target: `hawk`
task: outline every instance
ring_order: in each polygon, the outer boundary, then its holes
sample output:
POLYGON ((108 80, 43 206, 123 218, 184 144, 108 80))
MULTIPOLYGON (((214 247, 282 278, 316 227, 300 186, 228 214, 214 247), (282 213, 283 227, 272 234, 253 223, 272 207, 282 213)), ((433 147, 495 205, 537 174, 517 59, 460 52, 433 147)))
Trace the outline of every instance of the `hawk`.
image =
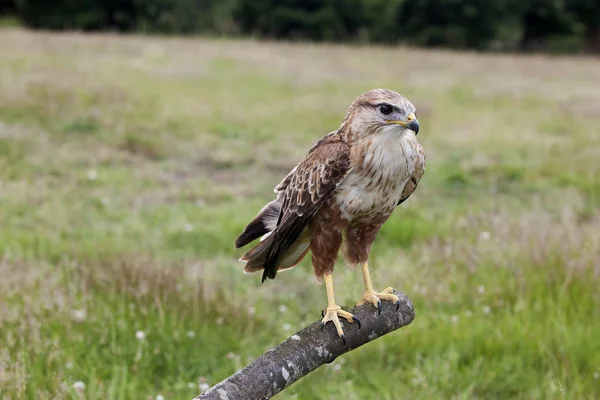
POLYGON ((263 271, 262 282, 267 278, 274 279, 278 271, 296 267, 310 250, 314 272, 318 279, 325 281, 328 304, 323 314, 322 327, 331 320, 340 336, 345 342, 339 317, 361 324, 357 318, 337 305, 334 295, 332 274, 340 249, 345 260, 352 266, 361 265, 365 289, 359 304, 372 303, 381 313, 381 299, 400 304, 391 287, 379 292, 374 290, 368 267, 368 260, 372 245, 380 229, 396 207, 403 203, 415 190, 425 170, 425 154, 417 139, 419 126, 414 105, 404 97, 394 91, 385 89, 372 89, 358 96, 348 109, 339 129, 331 132, 315 143, 303 160, 295 166, 275 188, 276 198, 264 206, 236 240, 235 245, 239 248, 259 238, 261 242, 245 253, 240 261, 246 262, 244 272, 263 271))

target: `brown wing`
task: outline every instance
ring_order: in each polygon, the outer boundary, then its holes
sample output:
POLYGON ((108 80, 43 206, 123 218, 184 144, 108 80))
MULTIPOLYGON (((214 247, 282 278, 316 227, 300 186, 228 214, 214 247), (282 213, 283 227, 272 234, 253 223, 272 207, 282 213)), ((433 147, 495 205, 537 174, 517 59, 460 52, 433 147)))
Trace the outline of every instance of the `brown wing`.
POLYGON ((425 169, 425 155, 424 150, 421 145, 417 143, 416 148, 418 155, 415 165, 415 170, 413 174, 409 179, 405 186, 400 199, 397 205, 399 205, 409 198, 416 189, 421 178, 424 173, 425 169))
POLYGON ((274 192, 278 194, 278 198, 281 193, 284 192, 290 183, 298 167, 299 166, 295 166, 281 182, 274 188, 274 192))
POLYGON ((276 199, 270 202, 261 209, 257 215, 246 227, 240 236, 236 239, 235 244, 236 248, 242 247, 267 233, 272 231, 275 228, 278 221, 283 199, 282 198, 298 166, 295 166, 286 176, 274 189, 274 191, 277 195, 276 199))
POLYGON ((335 191, 347 175, 350 169, 349 147, 336 133, 331 133, 316 143, 304 159, 284 180, 278 187, 282 192, 282 205, 276 227, 270 237, 271 243, 264 266, 263 281, 267 278, 273 279, 276 275, 279 258, 296 240, 309 222, 335 191))
MULTIPOLYGON (((280 198, 282 193, 286 190, 295 174, 296 170, 297 170, 299 165, 296 165, 286 176, 274 189, 274 193, 277 193, 277 197, 280 198)), ((309 151, 305 159, 308 158, 313 151, 324 143, 335 142, 333 141, 339 140, 338 130, 330 132, 321 139, 314 144, 309 151)))

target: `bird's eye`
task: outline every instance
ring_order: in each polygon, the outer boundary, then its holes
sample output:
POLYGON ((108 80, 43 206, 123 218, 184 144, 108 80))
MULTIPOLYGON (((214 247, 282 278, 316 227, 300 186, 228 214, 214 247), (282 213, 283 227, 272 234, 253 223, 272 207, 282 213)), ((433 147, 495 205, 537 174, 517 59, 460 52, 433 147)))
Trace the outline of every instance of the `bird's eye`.
POLYGON ((393 109, 390 105, 386 104, 381 104, 379 107, 379 112, 380 110, 381 114, 386 115, 386 116, 392 114, 393 110, 393 109))

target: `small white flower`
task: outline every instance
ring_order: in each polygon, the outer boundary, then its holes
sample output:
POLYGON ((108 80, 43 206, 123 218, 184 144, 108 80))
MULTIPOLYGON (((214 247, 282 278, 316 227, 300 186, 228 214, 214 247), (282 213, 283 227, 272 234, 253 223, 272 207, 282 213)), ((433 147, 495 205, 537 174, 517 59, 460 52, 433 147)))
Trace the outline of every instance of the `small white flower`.
POLYGON ((342 365, 338 363, 337 363, 333 366, 333 370, 336 372, 340 371, 342 367, 342 365))
POLYGON ((287 331, 291 329, 291 325, 287 323, 284 323, 282 326, 282 328, 286 331, 287 331))
POLYGON ((79 392, 80 392, 84 391, 86 386, 84 382, 80 381, 76 381, 73 385, 73 389, 74 389, 79 392))
POLYGON ((485 305, 485 307, 484 305, 482 309, 484 313, 485 314, 489 314, 491 312, 491 308, 489 306, 485 305))
POLYGON ((600 372, 594 372, 593 374, 593 378, 596 380, 600 379, 600 372))
POLYGON ((477 288, 477 290, 479 294, 483 294, 485 291, 485 287, 483 285, 479 285, 477 288))
POLYGON ((481 240, 489 240, 491 235, 490 232, 486 231, 482 231, 479 236, 481 240))
POLYGON ((196 388, 195 387, 195 384, 191 382, 190 381, 187 385, 187 388, 192 389, 196 388))
POLYGON ((216 320, 216 324, 218 325, 222 325, 224 321, 223 317, 218 317, 216 320))
POLYGON ((92 169, 88 171, 87 175, 88 179, 92 181, 97 179, 97 171, 93 169, 92 169))
POLYGON ((230 353, 227 353, 226 358, 230 360, 239 359, 240 357, 240 356, 232 352, 228 352, 230 353))
POLYGON ((145 332, 141 331, 137 331, 135 334, 136 339, 140 341, 146 340, 145 339, 146 337, 145 332))
POLYGON ((65 365, 66 368, 70 370, 71 369, 73 368, 73 363, 71 362, 67 362, 65 365))
POLYGON ((282 306, 281 304, 278 308, 281 313, 283 313, 287 311, 287 306, 282 304, 282 306))
POLYGON ((190 223, 186 223, 183 228, 185 232, 190 232, 193 230, 193 226, 190 223))
POLYGON ((158 394, 155 398, 155 400, 165 400, 164 396, 160 394, 158 394))
POLYGON ((194 338, 196 334, 195 333, 194 331, 190 330, 188 331, 187 332, 187 336, 190 338, 194 338))
POLYGON ((472 315, 472 311, 467 309, 465 312, 465 314, 468 318, 469 317, 472 315))
POLYGON ((451 318, 451 322, 453 323, 457 323, 459 319, 458 315, 452 315, 451 318))
POLYGON ((253 306, 252 306, 248 308, 248 315, 252 316, 253 315, 256 313, 256 308, 253 306))
POLYGON ((199 389, 203 392, 209 389, 210 387, 210 385, 208 383, 204 382, 199 384, 199 389))
POLYGON ((81 322, 85 321, 87 313, 86 314, 86 310, 82 309, 80 310, 73 310, 71 314, 72 319, 77 322, 81 322))

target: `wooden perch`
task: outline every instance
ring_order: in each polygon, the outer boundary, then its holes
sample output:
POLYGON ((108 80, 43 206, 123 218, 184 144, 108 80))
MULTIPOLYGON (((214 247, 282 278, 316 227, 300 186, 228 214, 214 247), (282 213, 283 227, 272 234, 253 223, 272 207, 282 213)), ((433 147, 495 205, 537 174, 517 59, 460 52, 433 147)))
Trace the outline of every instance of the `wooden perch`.
POLYGON ((361 322, 361 328, 355 323, 349 323, 341 318, 346 340, 345 346, 332 324, 328 323, 321 332, 321 321, 316 322, 296 333, 285 341, 261 356, 244 368, 214 386, 193 400, 261 400, 270 398, 314 370, 327 363, 331 363, 338 357, 375 339, 411 323, 415 317, 413 303, 404 293, 395 291, 400 300, 398 311, 396 305, 388 301, 383 301, 381 316, 371 303, 350 310, 361 322))

